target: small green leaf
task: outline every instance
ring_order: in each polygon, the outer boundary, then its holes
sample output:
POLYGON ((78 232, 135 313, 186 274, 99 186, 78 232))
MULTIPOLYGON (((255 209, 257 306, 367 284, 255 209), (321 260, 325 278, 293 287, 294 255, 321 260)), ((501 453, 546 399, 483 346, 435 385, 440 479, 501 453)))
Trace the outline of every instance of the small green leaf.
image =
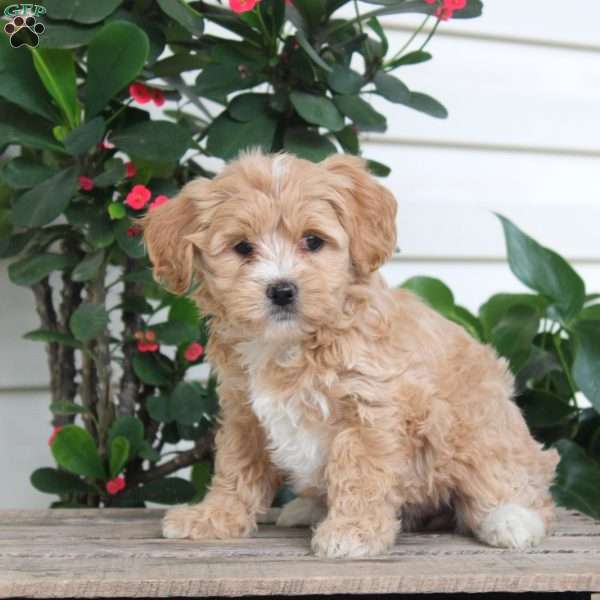
POLYGON ((19 157, 6 162, 3 167, 1 173, 3 179, 10 188, 15 189, 29 189, 49 179, 56 173, 55 169, 39 162, 25 158, 19 157))
POLYGON ((153 502, 161 504, 179 504, 188 502, 192 500, 196 493, 196 489, 192 483, 186 480, 175 477, 169 477, 147 483, 139 489, 139 494, 144 501, 153 502))
POLYGON ((350 154, 357 155, 360 153, 360 147, 357 130, 354 126, 348 125, 338 132, 335 132, 335 136, 345 152, 350 154))
POLYGON ((403 104, 413 109, 439 119, 446 119, 448 116, 448 111, 439 101, 428 95, 423 93, 411 91, 408 99, 405 101, 396 100, 396 102, 403 104))
POLYGON ((304 158, 313 162, 319 162, 331 155, 337 152, 335 145, 325 137, 312 130, 304 128, 295 128, 286 130, 284 137, 284 149, 289 152, 301 158, 304 158))
POLYGON ((159 452, 152 447, 150 443, 144 440, 142 446, 138 452, 138 456, 145 460, 152 462, 156 462, 160 460, 161 456, 159 452))
POLYGON ((58 217, 68 206, 78 187, 77 178, 79 172, 77 166, 72 166, 54 175, 22 195, 13 207, 12 220, 15 225, 26 227, 38 227, 48 224, 58 217))
POLYGON ((52 134, 52 125, 44 119, 27 113, 16 106, 4 102, 0 102, 0 114, 2 114, 2 119, 0 122, 0 148, 10 144, 16 144, 20 146, 28 145, 34 148, 49 150, 60 153, 64 153, 64 149, 61 144, 57 143, 52 134))
POLYGON ((113 423, 109 431, 109 444, 112 446, 116 439, 127 439, 128 445, 129 457, 135 457, 143 445, 144 439, 144 427, 142 423, 137 417, 131 416, 119 416, 113 423))
POLYGON ((575 357, 573 365, 573 376, 575 381, 587 398, 598 412, 600 412, 600 321, 596 320, 579 321, 575 328, 578 343, 576 348, 575 357))
POLYGON ((98 26, 83 26, 65 22, 53 22, 51 27, 47 27, 44 35, 40 37, 39 48, 77 48, 87 45, 101 28, 98 26))
POLYGON ((88 254, 73 268, 72 277, 73 281, 82 282, 88 281, 94 278, 101 266, 104 260, 104 250, 98 250, 98 251, 88 254))
POLYGON ((172 393, 170 399, 172 416, 179 424, 186 425, 192 425, 200 421, 208 411, 204 401, 205 394, 203 388, 198 383, 183 382, 179 382, 172 393))
POLYGON ((387 123, 385 117, 373 109, 370 104, 358 96, 340 95, 334 97, 335 104, 343 114, 350 118, 359 129, 363 131, 367 131, 384 132, 387 128, 387 123))
POLYGON ((307 39, 304 33, 301 29, 298 29, 295 34, 298 42, 301 47, 316 64, 327 72, 331 71, 331 66, 324 61, 310 43, 307 39))
POLYGON ((585 295, 585 287, 583 281, 566 260, 553 251, 538 244, 535 240, 528 236, 505 217, 498 215, 503 227, 506 241, 509 266, 517 278, 530 288, 542 294, 553 301, 562 319, 568 321, 576 317, 583 306, 585 295))
POLYGON ((430 53, 420 50, 410 52, 400 58, 389 63, 389 67, 394 68, 401 66, 408 65, 417 64, 431 60, 432 56, 430 53))
POLYGON ((109 100, 135 79, 141 71, 149 52, 149 41, 145 32, 132 23, 123 21, 114 21, 104 25, 91 41, 88 48, 87 73, 87 82, 85 88, 85 101, 86 115, 88 119, 101 111, 109 100))
POLYGON ((422 276, 416 276, 405 281, 400 287, 411 291, 421 298, 435 310, 444 315, 448 315, 452 313, 454 309, 454 298, 450 289, 440 280, 435 278, 422 276))
POLYGON ((268 102, 269 94, 248 93, 237 95, 228 106, 228 112, 231 117, 238 121, 245 122, 253 120, 265 112, 268 102))
POLYGON ((206 67, 210 62, 210 57, 208 52, 198 52, 194 54, 186 51, 163 59, 153 65, 153 70, 156 76, 161 77, 170 77, 188 71, 202 69, 206 67))
POLYGON ((130 257, 135 259, 142 258, 145 254, 145 248, 143 243, 143 239, 141 235, 131 235, 130 230, 132 226, 132 222, 128 219, 121 219, 113 223, 113 229, 115 238, 120 248, 130 257))
MULTIPOLYGON (((68 20, 86 24, 95 23, 105 19, 108 16, 121 4, 122 0, 95 0, 92 2, 85 0, 45 0, 44 5, 47 10, 47 16, 52 19, 61 20, 68 20)), ((54 25, 47 28, 51 29, 54 25)))
POLYGON ((159 163, 172 162, 178 161, 192 143, 191 135, 186 129, 171 122, 155 120, 156 121, 147 121, 132 125, 120 131, 114 133, 111 137, 111 141, 121 150, 134 157, 159 163))
POLYGON ((169 321, 180 321, 188 324, 194 327, 199 327, 201 320, 201 315, 197 304, 190 298, 182 296, 174 298, 169 310, 169 321))
POLYGON ((377 92, 383 97, 392 102, 404 103, 405 104, 410 101, 411 92, 405 84, 397 78, 382 71, 378 71, 373 79, 377 92))
POLYGON ((479 317, 483 330, 485 340, 489 340, 493 329, 497 325, 512 306, 519 305, 524 305, 535 309, 539 317, 541 317, 546 307, 547 303, 541 296, 530 294, 507 294, 501 293, 493 296, 479 308, 479 317))
POLYGON ((109 219, 101 215, 91 221, 88 229, 87 240, 93 248, 97 249, 106 248, 111 245, 114 240, 114 236, 109 219))
POLYGON ((50 404, 50 410, 53 414, 58 415, 70 415, 85 414, 91 412, 86 407, 67 401, 57 401, 50 404))
POLYGON ((146 405, 149 415, 156 421, 166 423, 173 421, 173 418, 170 412, 170 406, 169 397, 162 395, 155 395, 147 398, 146 405))
POLYGON ((17 285, 27 286, 31 286, 45 278, 54 271, 69 269, 74 263, 74 257, 59 254, 47 253, 28 256, 10 265, 8 271, 11 282, 17 285))
POLYGON ((348 94, 353 95, 358 94, 365 82, 363 78, 360 74, 345 66, 340 64, 334 64, 327 76, 327 81, 331 89, 340 94, 348 94))
POLYGON ((201 14, 188 5, 184 0, 158 0, 158 3, 163 12, 176 21, 191 33, 197 36, 203 35, 204 30, 204 22, 201 14))
POLYGON ((70 328, 75 338, 83 342, 87 342, 92 340, 104 333, 108 325, 109 319, 108 313, 103 305, 91 303, 82 303, 74 312, 70 320, 70 328))
POLYGON ((374 160, 370 159, 366 160, 366 165, 370 173, 376 176, 381 177, 387 177, 391 172, 391 168, 384 164, 374 160))
POLYGON ((126 173, 126 168, 124 163, 121 159, 113 158, 104 163, 104 171, 94 178, 94 185, 100 188, 111 187, 125 179, 126 173))
POLYGON ((120 220, 126 217, 127 213, 125 208, 122 203, 113 202, 108 205, 107 211, 109 215, 111 220, 120 220))
MULTIPOLYGON (((303 119, 309 123, 322 126, 333 131, 337 131, 343 128, 344 124, 344 120, 335 104, 328 97, 297 91, 293 91, 290 95, 290 100, 298 113, 303 119)), ((346 98, 344 95, 338 98, 346 98)))
POLYGON ((153 329, 159 341, 164 344, 169 345, 179 345, 191 342, 195 340, 198 334, 198 328, 182 321, 178 321, 169 321, 155 325, 153 329))
POLYGON ((154 355, 154 353, 137 353, 134 357, 132 362, 135 374, 144 383, 155 386, 165 386, 169 385, 171 378, 171 374, 159 361, 154 355))
POLYGON ((119 475, 119 474, 127 463, 130 457, 130 444, 127 438, 122 436, 118 436, 113 438, 110 444, 109 451, 110 477, 111 479, 119 475))
POLYGON ((76 156, 83 155, 98 144, 102 140, 106 126, 104 119, 101 117, 95 117, 95 118, 73 130, 68 134, 64 141, 66 150, 71 154, 76 156))
POLYGON ((80 348, 82 347, 81 343, 76 340, 69 334, 62 332, 43 329, 38 329, 29 332, 23 335, 23 338, 31 341, 35 341, 47 343, 51 343, 54 342, 63 345, 76 348, 80 348))
POLYGON ((59 465, 72 473, 86 477, 103 480, 107 477, 94 441, 90 434, 83 428, 73 425, 68 425, 61 428, 51 445, 52 454, 59 465))
POLYGON ((94 488, 89 485, 79 477, 68 472, 52 468, 40 468, 33 472, 30 478, 31 483, 35 489, 44 493, 62 495, 93 492, 94 488))

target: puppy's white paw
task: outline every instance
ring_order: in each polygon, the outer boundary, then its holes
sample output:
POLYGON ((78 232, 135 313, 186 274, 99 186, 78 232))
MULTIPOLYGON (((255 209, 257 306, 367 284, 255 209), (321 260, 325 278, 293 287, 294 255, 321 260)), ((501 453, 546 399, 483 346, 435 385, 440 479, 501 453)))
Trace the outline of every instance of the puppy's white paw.
POLYGON ((297 497, 284 505, 275 524, 280 527, 291 527, 312 526, 317 524, 325 517, 326 511, 324 506, 320 503, 318 499, 311 497, 297 497))
POLYGON ((522 550, 531 547, 539 545, 545 534, 545 526, 539 514, 531 510, 516 504, 506 504, 498 507, 489 513, 484 519, 476 533, 480 540, 492 546, 522 550))
POLYGON ((183 539, 189 537, 191 526, 193 522, 194 512, 188 506, 184 506, 168 510, 163 519, 162 524, 162 531, 163 537, 170 539, 183 539))

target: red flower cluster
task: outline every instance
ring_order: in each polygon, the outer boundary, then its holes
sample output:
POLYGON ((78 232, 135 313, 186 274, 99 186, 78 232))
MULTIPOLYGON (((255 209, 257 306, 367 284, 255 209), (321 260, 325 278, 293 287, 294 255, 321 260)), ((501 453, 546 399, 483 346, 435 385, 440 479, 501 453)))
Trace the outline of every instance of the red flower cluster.
POLYGON ((194 342, 187 347, 184 353, 185 359, 189 362, 195 362, 203 356, 204 352, 204 348, 200 343, 194 342))
POLYGON ((129 93, 134 100, 140 104, 146 104, 152 101, 157 107, 163 106, 165 102, 164 94, 160 90, 147 87, 147 86, 139 82, 135 82, 129 86, 129 93))
POLYGON ((85 191, 90 191, 94 189, 94 183, 92 179, 88 177, 84 176, 80 176, 79 179, 79 188, 85 191))
MULTIPOLYGON (((467 6, 468 0, 441 0, 441 5, 436 8, 434 15, 440 19, 444 21, 448 20, 453 17, 454 11, 463 9, 467 6)), ((426 3, 431 4, 438 2, 438 0, 424 0, 426 3)))
POLYGON ((260 0, 229 0, 229 4, 232 11, 239 14, 247 12, 253 10, 255 6, 259 3, 260 0))
MULTIPOLYGON (((134 186, 128 194, 125 200, 125 204, 135 210, 141 210, 147 206, 152 196, 152 192, 144 185, 139 184, 134 186)), ((165 203, 170 199, 164 195, 158 195, 149 206, 149 209, 152 210, 165 203)))
POLYGON ((127 229, 126 233, 128 237, 137 237, 141 235, 143 230, 139 227, 135 226, 132 226, 127 229))
POLYGON ((143 353, 148 352, 155 352, 159 350, 159 345, 156 341, 156 336, 155 332, 151 330, 145 331, 139 331, 135 332, 134 336, 137 341, 137 347, 138 351, 143 353))
POLYGON ((118 493, 123 490, 126 486, 126 482, 124 476, 118 476, 106 482, 106 490, 109 495, 114 495, 118 493))

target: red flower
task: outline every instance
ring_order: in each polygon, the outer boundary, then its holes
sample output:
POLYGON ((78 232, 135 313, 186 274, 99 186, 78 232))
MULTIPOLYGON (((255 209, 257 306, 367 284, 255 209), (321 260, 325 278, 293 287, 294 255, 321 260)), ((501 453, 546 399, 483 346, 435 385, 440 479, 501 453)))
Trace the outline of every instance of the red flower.
POLYGON ((164 195, 160 195, 155 198, 155 199, 151 204, 150 203, 149 210, 153 210, 157 208, 157 207, 166 203, 170 199, 166 196, 164 195))
POLYGON ((130 161, 125 164, 126 170, 126 177, 129 178, 134 178, 137 173, 137 169, 133 162, 130 161))
POLYGON ((247 12, 252 10, 260 0, 229 0, 230 7, 232 11, 239 14, 247 12))
POLYGON ((127 229, 126 233, 128 237, 135 237, 139 236, 143 233, 142 232, 141 228, 134 226, 132 226, 127 229))
POLYGON ((118 476, 106 482, 106 490, 109 495, 114 495, 118 493, 123 490, 126 486, 125 478, 122 476, 118 476))
POLYGON ((84 190, 85 191, 90 191, 94 189, 94 183, 92 179, 88 177, 84 176, 80 176, 79 179, 79 183, 80 189, 84 190))
POLYGON ((155 332, 151 330, 144 331, 139 331, 134 334, 135 339, 137 339, 137 347, 138 351, 143 353, 148 352, 156 352, 159 348, 159 344, 155 342, 156 338, 155 332))
MULTIPOLYGON (((441 4, 436 9, 434 13, 435 16, 444 21, 448 20, 453 17, 454 11, 463 9, 468 5, 468 0, 441 0, 441 4)), ((425 3, 430 4, 434 4, 439 0, 424 0, 425 3)))
POLYGON ((204 347, 200 344, 196 342, 192 342, 186 349, 184 353, 185 359, 190 362, 195 362, 203 356, 204 352, 204 347))
POLYGON ((148 87, 141 83, 137 82, 129 85, 129 92, 131 96, 134 100, 140 104, 146 104, 152 100, 152 91, 148 87))
POLYGON ((107 150, 114 149, 115 145, 111 143, 108 139, 109 138, 104 138, 98 145, 99 148, 103 150, 107 150))
POLYGON ((55 426, 57 427, 54 427, 50 436, 48 440, 48 444, 50 447, 53 443, 57 435, 60 431, 62 428, 59 426, 55 426))
POLYGON ((138 341, 137 346, 138 351, 142 353, 150 352, 154 352, 158 351, 159 347, 158 343, 147 342, 143 341, 138 341))
POLYGON ((152 98, 153 103, 158 107, 160 107, 164 105, 165 101, 165 97, 162 91, 156 89, 152 89, 154 90, 151 90, 152 98))
POLYGON ((140 210, 146 206, 152 195, 150 190, 144 185, 138 184, 133 187, 126 197, 125 204, 129 206, 135 210, 140 210))
POLYGON ((147 330, 144 335, 145 339, 149 342, 154 342, 156 338, 156 335, 154 331, 152 330, 147 330))

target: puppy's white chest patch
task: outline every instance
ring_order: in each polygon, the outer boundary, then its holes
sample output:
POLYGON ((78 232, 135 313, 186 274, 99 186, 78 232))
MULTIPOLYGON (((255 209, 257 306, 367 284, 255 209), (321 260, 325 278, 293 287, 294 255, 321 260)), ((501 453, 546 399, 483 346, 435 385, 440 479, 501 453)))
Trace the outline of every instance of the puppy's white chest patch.
POLYGON ((273 463, 285 474, 296 491, 314 487, 319 488, 323 486, 323 468, 325 464, 327 452, 324 435, 321 426, 306 422, 300 408, 296 405, 295 398, 284 399, 253 391, 250 398, 252 407, 263 427, 268 441, 268 448, 273 463))

